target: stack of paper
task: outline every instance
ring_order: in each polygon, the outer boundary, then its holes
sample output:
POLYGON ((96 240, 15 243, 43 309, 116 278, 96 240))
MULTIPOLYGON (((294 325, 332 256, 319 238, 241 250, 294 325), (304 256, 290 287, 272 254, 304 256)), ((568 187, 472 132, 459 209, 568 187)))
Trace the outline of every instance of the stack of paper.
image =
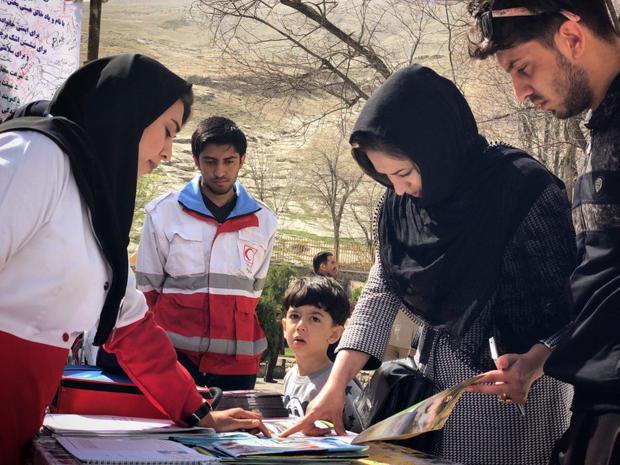
POLYGON ((61 446, 56 439, 48 436, 39 436, 33 441, 32 448, 32 465, 81 465, 81 463, 61 446))
POLYGON ((251 390, 239 390, 237 391, 224 391, 217 408, 221 410, 238 407, 259 413, 265 418, 273 418, 288 417, 288 412, 283 404, 282 393, 251 390))
POLYGON ((162 434, 170 435, 176 433, 215 432, 209 428, 189 428, 176 426, 172 421, 160 419, 154 419, 100 415, 53 414, 47 414, 42 425, 50 432, 58 436, 66 435, 75 436, 112 436, 123 437, 139 435, 162 434))

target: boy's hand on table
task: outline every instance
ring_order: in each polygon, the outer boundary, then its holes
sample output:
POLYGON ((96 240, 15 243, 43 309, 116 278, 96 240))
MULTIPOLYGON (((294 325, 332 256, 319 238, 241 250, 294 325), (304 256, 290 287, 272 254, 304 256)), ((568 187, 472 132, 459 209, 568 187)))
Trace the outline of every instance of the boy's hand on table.
POLYGON ((346 433, 342 420, 344 405, 344 394, 345 390, 343 387, 335 386, 331 389, 328 381, 317 397, 310 402, 306 410, 306 415, 295 425, 279 435, 281 437, 287 437, 300 431, 309 436, 318 436, 325 435, 329 430, 325 428, 320 428, 315 425, 315 421, 322 420, 330 421, 334 426, 335 431, 337 435, 345 435, 346 433))
POLYGON ((214 428, 217 432, 226 432, 240 430, 246 430, 251 431, 256 430, 262 433, 266 437, 271 437, 271 433, 261 420, 261 415, 253 412, 247 411, 241 408, 234 408, 220 411, 212 411, 199 422, 198 426, 214 428))

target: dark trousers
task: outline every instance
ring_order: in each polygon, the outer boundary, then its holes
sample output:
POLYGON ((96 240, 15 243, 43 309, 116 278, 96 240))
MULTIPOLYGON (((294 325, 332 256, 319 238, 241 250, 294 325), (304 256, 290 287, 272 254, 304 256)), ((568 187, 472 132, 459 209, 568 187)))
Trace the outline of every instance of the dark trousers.
POLYGON ((550 465, 620 465, 620 411, 600 411, 581 409, 573 412, 569 428, 556 444, 550 460, 550 465))
MULTIPOLYGON (((249 390, 254 389, 257 375, 222 375, 206 373, 201 373, 196 365, 184 354, 177 351, 178 360, 187 370, 193 378, 196 384, 200 386, 214 387, 218 387, 224 391, 237 390, 249 390)), ((105 371, 112 373, 125 374, 123 370, 118 363, 115 355, 107 352, 101 347, 98 352, 96 364, 105 371)))
POLYGON ((254 389, 257 375, 222 375, 206 373, 201 373, 196 365, 183 353, 177 352, 178 360, 187 370, 194 379, 197 385, 211 387, 218 387, 224 391, 239 390, 249 390, 254 389))

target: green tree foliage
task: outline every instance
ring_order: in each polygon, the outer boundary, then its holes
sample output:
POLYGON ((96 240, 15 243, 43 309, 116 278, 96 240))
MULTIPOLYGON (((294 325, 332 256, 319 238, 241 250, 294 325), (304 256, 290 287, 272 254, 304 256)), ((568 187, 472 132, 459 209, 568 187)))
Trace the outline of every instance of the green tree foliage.
POLYGON ((363 286, 353 287, 351 294, 351 300, 354 300, 352 301, 357 302, 358 301, 363 289, 363 286))
POLYGON ((269 347, 263 354, 262 361, 268 360, 273 355, 277 356, 279 351, 279 343, 282 332, 281 320, 282 316, 282 298, 291 281, 296 275, 294 268, 286 264, 272 264, 268 272, 265 285, 259 302, 256 310, 261 325, 266 335, 269 347))
POLYGON ((272 264, 268 272, 265 285, 258 305, 256 310, 261 326, 265 332, 268 343, 268 348, 263 354, 262 361, 269 361, 269 369, 265 377, 266 381, 272 379, 270 374, 277 362, 277 358, 282 344, 282 329, 281 322, 283 306, 282 305, 282 298, 291 281, 296 275, 295 269, 289 265, 285 264, 272 264))
POLYGON ((145 214, 144 209, 145 205, 156 197, 160 192, 160 186, 165 174, 159 169, 150 174, 139 177, 136 188, 136 196, 133 221, 130 236, 131 243, 129 248, 132 253, 139 242, 145 214))

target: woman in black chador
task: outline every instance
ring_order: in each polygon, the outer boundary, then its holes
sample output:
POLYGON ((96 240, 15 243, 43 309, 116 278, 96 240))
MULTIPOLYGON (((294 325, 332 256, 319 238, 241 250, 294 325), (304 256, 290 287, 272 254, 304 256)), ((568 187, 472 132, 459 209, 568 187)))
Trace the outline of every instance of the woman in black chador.
POLYGON ((434 437, 430 452, 463 464, 514 465, 545 465, 555 441, 568 426, 572 388, 533 370, 528 364, 549 354, 544 343, 569 321, 569 306, 563 289, 575 261, 575 244, 568 200, 562 183, 526 153, 503 145, 490 145, 479 133, 470 108, 454 84, 427 68, 415 65, 394 73, 373 95, 362 110, 350 138, 355 160, 367 174, 387 188, 377 214, 378 254, 367 283, 341 340, 335 365, 326 388, 309 407, 306 419, 334 417, 341 408, 343 384, 365 365, 375 369, 380 363, 397 311, 402 307, 420 326, 417 349, 421 369, 440 391, 479 373, 496 369, 489 352, 488 338, 494 335, 501 353, 528 353, 522 362, 513 365, 511 356, 500 358, 499 364, 505 371, 496 374, 507 384, 500 398, 477 393, 463 395, 441 433, 434 437), (526 402, 523 394, 533 381, 523 416, 512 402, 526 402))

